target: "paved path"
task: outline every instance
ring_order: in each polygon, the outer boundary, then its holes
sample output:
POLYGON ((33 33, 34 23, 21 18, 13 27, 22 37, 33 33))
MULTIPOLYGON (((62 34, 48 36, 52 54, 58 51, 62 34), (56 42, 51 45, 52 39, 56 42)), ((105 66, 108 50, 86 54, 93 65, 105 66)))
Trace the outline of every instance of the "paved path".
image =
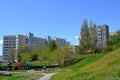
POLYGON ((56 73, 51 73, 47 74, 43 74, 45 75, 38 80, 50 80, 50 78, 56 73))

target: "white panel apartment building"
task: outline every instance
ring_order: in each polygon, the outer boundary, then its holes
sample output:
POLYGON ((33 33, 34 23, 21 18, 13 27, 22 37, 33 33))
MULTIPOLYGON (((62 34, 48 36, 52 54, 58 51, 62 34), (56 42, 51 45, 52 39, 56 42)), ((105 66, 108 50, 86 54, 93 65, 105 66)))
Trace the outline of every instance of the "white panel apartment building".
MULTIPOLYGON (((4 36, 3 39, 3 53, 2 51, 3 59, 3 63, 7 63, 11 60, 10 59, 9 55, 14 55, 14 58, 16 61, 17 57, 17 50, 20 45, 24 45, 27 44, 27 37, 25 36, 19 35, 15 35, 17 36, 4 36)), ((13 57, 12 56, 12 58, 13 58, 13 57)))
MULTIPOLYGON (((16 52, 18 52, 18 48, 21 46, 25 46, 23 47, 27 46, 29 49, 33 49, 38 48, 44 45, 45 46, 46 46, 50 43, 51 39, 51 38, 52 37, 48 36, 44 38, 34 37, 35 36, 31 33, 28 33, 24 35, 14 35, 10 36, 12 35, 8 36, 4 36, 3 39, 3 52, 2 50, 3 61, 1 62, 5 63, 9 63, 14 61, 11 61, 11 58, 13 59, 12 60, 16 61, 17 61, 18 57, 18 53, 16 52), (15 57, 10 57, 8 56, 11 55, 15 57)), ((64 39, 59 38, 55 38, 55 41, 58 46, 64 46, 66 44, 66 40, 64 39)))
POLYGON ((56 45, 58 46, 62 46, 66 45, 66 39, 56 38, 55 36, 54 40, 56 45))
POLYGON ((33 39, 32 48, 35 49, 33 48, 38 48, 42 46, 46 46, 47 44, 47 42, 45 38, 41 38, 35 37, 33 39))
POLYGON ((32 33, 28 33, 24 35, 16 35, 10 36, 12 35, 8 36, 4 36, 3 39, 3 49, 2 53, 3 57, 3 63, 5 63, 14 62, 10 60, 12 59, 10 58, 14 58, 15 61, 17 61, 18 57, 18 52, 17 54, 18 47, 23 46, 27 46, 31 49, 38 48, 43 45, 48 45, 46 44, 46 40, 47 39, 43 38, 34 37, 32 33), (9 57, 9 55, 13 55, 15 57, 9 57))

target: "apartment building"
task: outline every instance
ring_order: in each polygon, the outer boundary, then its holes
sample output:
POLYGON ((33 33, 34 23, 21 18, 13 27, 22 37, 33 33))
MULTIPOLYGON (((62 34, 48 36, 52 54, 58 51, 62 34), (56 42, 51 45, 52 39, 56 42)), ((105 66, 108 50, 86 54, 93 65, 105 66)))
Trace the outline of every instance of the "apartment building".
MULTIPOLYGON (((35 37, 33 33, 28 33, 24 35, 16 35, 4 36, 3 39, 3 49, 2 53, 3 59, 3 63, 9 63, 14 61, 12 60, 17 61, 18 57, 18 49, 20 46, 27 47, 30 49, 34 49, 38 48, 42 46, 46 46, 50 43, 51 39, 51 37, 49 36, 44 37, 46 38, 35 37)), ((64 46, 66 44, 66 40, 64 39, 58 38, 53 39, 55 40, 56 45, 60 46, 64 46)))
POLYGON ((45 38, 41 38, 35 37, 33 38, 32 47, 33 49, 38 48, 42 46, 46 46, 47 44, 47 42, 45 38))
POLYGON ((51 41, 51 36, 47 36, 45 37, 46 41, 47 46, 51 41))
POLYGON ((56 45, 59 46, 64 46, 66 43, 66 39, 59 38, 55 37, 54 40, 56 45))
POLYGON ((79 46, 77 45, 71 45, 70 47, 71 49, 74 54, 79 54, 79 46))
POLYGON ((25 46, 31 49, 39 48, 40 46, 45 45, 46 47, 47 43, 46 45, 46 39, 45 38, 33 37, 35 36, 31 33, 28 33, 24 35, 16 35, 4 36, 3 39, 3 49, 2 53, 3 57, 3 63, 7 63, 14 62, 10 60, 14 60, 13 59, 15 60, 13 61, 17 61, 18 57, 18 53, 16 52, 18 52, 18 48, 21 46, 24 46, 25 48, 25 46))
POLYGON ((11 35, 9 36, 4 36, 3 39, 3 49, 2 53, 3 59, 3 63, 9 63, 14 61, 12 60, 17 61, 18 53, 17 55, 18 47, 23 46, 27 46, 28 44, 28 37, 24 35, 11 35))
POLYGON ((3 39, 3 54, 2 52, 3 58, 3 63, 8 63, 9 59, 8 56, 9 58, 9 52, 12 56, 14 52, 15 54, 16 47, 16 43, 15 45, 16 41, 16 36, 4 36, 3 39))
POLYGON ((2 62, 2 56, 0 56, 0 62, 2 62))
POLYGON ((106 48, 106 42, 109 38, 109 26, 105 24, 103 25, 101 25, 97 26, 97 47, 102 48, 106 48))

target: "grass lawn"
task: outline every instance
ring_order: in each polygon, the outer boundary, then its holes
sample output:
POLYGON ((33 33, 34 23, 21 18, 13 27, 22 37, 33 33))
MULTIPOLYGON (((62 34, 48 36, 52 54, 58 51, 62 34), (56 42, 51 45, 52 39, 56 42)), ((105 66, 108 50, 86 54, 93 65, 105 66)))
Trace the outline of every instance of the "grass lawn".
MULTIPOLYGON (((0 80, 39 80, 39 79, 42 75, 39 74, 41 73, 36 73, 22 72, 11 72, 12 76, 0 76, 0 80)), ((9 71, 9 73, 10 73, 10 72, 9 71)))
POLYGON ((77 58, 79 62, 64 69, 59 70, 59 72, 52 77, 52 80, 120 80, 120 48, 112 52, 106 54, 102 54, 86 55, 82 55, 75 57, 77 58))

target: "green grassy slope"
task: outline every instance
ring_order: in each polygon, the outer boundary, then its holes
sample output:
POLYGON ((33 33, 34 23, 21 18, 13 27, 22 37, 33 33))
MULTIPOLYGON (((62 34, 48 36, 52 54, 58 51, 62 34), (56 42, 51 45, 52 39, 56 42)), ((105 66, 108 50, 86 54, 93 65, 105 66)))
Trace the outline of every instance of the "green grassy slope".
POLYGON ((54 76, 53 75, 52 80, 120 80, 120 48, 116 50, 107 54, 102 54, 86 55, 79 56, 76 58, 80 61, 79 62, 73 65, 68 67, 62 71, 58 73, 54 76))
POLYGON ((0 80, 38 80, 42 75, 38 73, 30 73, 26 72, 28 73, 22 72, 20 73, 12 73, 11 72, 12 76, 0 76, 0 80))

